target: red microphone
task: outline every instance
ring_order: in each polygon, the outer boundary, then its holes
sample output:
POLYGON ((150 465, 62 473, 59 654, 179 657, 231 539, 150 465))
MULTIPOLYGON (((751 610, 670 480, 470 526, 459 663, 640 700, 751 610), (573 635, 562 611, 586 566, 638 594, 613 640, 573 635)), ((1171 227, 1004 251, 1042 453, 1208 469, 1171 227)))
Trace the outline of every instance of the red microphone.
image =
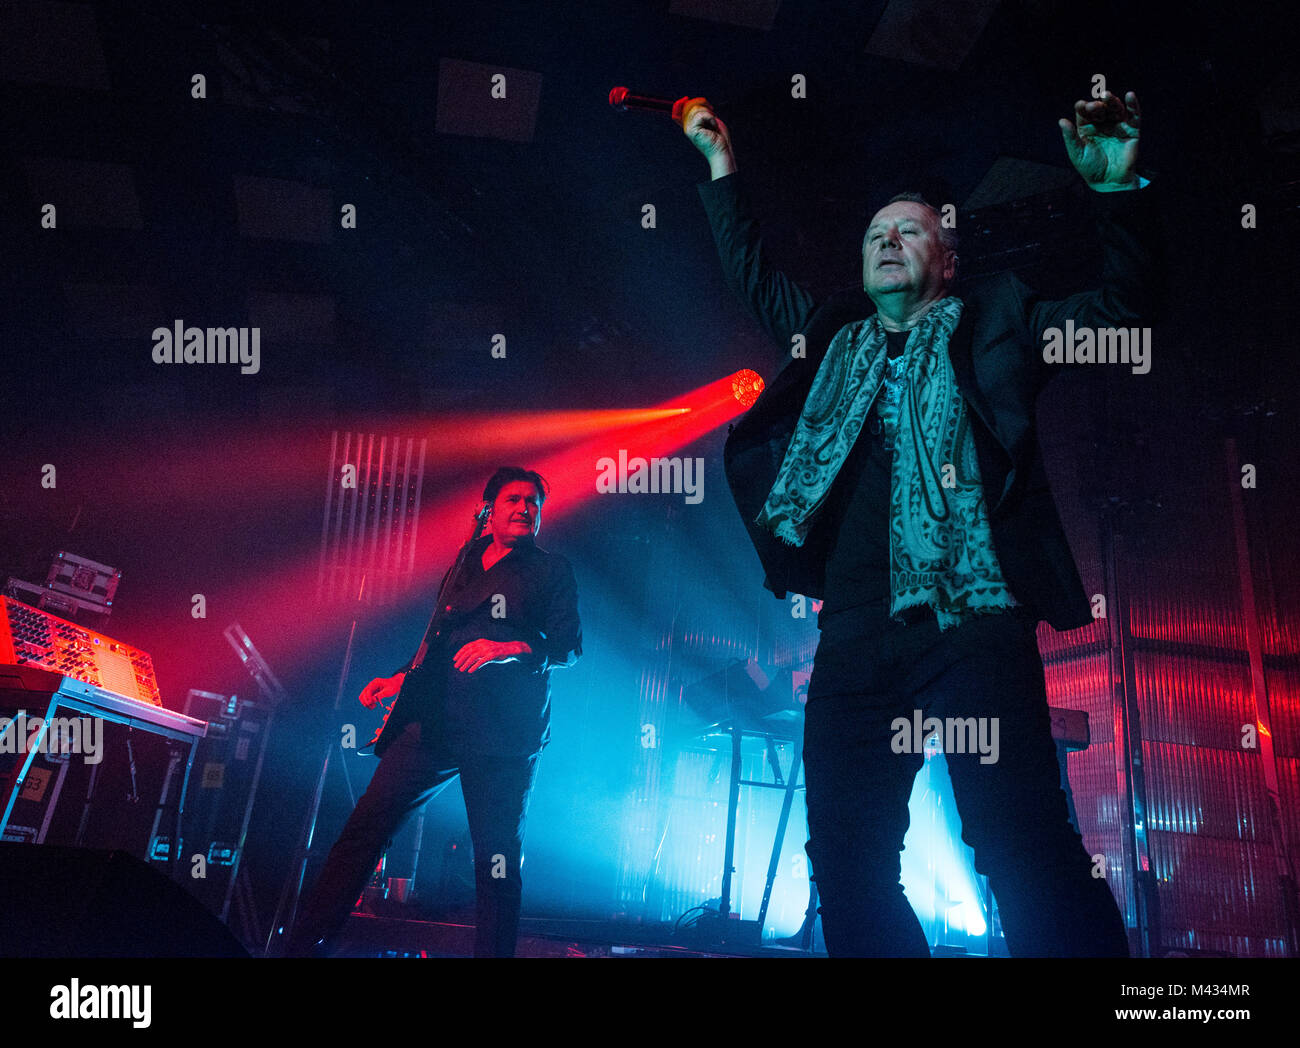
POLYGON ((612 89, 609 95, 609 104, 619 111, 626 111, 630 109, 668 113, 674 121, 683 127, 691 112, 701 104, 708 104, 706 99, 683 97, 675 101, 630 92, 628 88, 619 86, 612 89))

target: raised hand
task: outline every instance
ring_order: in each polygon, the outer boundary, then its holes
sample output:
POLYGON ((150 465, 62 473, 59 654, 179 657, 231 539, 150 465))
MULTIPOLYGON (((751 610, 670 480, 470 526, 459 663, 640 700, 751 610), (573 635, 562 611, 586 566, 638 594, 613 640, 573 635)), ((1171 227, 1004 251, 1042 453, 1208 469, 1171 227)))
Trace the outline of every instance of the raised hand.
POLYGON ((1069 160, 1087 184, 1093 189, 1104 191, 1137 185, 1136 165, 1141 118, 1136 92, 1128 91, 1123 102, 1110 91, 1106 91, 1102 99, 1090 101, 1078 100, 1075 104, 1075 120, 1062 119, 1058 121, 1069 160))
POLYGON ((703 98, 692 99, 690 103, 698 103, 683 124, 683 131, 692 143, 709 161, 712 174, 715 179, 737 170, 728 128, 703 98))

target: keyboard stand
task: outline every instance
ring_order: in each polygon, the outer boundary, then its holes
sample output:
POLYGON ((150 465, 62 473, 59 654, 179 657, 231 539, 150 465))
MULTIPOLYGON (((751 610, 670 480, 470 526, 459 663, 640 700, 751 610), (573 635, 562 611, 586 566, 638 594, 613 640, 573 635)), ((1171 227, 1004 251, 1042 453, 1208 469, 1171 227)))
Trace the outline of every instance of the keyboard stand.
MULTIPOLYGON (((0 708, 24 710, 39 703, 45 702, 42 724, 19 769, 0 814, 0 837, 4 833, 31 766, 47 734, 55 711, 62 708, 161 736, 186 747, 185 767, 175 811, 173 845, 170 860, 173 880, 182 881, 183 813, 197 742, 207 734, 207 723, 166 709, 134 700, 52 671, 21 665, 0 665, 0 708)), ((160 812, 164 805, 171 776, 169 767, 159 802, 160 812)), ((144 861, 149 862, 147 843, 144 861)))

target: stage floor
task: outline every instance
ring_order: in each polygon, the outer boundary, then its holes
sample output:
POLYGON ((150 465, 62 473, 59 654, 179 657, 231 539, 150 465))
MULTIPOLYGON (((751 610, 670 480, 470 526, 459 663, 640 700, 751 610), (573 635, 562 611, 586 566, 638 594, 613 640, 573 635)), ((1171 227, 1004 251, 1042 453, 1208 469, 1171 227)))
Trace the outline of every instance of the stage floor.
MULTIPOLYGON (((762 957, 806 958, 816 956, 793 947, 773 946, 751 946, 703 941, 702 937, 673 936, 671 926, 633 926, 616 922, 527 919, 521 920, 516 956, 521 957, 571 958, 762 957)), ((358 912, 351 915, 340 936, 333 957, 402 957, 467 958, 473 955, 475 928, 470 924, 377 916, 358 912)))

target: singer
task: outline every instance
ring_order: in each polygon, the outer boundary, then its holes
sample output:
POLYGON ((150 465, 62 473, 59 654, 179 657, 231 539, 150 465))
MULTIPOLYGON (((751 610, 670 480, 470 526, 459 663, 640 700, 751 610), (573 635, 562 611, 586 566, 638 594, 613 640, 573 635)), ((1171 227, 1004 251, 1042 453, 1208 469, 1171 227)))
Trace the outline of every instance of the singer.
POLYGON ((539 473, 516 467, 500 467, 482 491, 490 531, 464 548, 457 577, 444 576, 441 600, 417 654, 392 677, 374 679, 359 696, 365 707, 398 695, 375 747, 381 764, 333 848, 286 946, 286 956, 326 956, 385 847, 403 823, 455 775, 460 774, 473 848, 476 885, 476 957, 514 956, 520 911, 522 847, 526 814, 540 754, 550 737, 549 671, 574 664, 583 651, 576 583, 569 561, 534 544, 548 487, 539 473))
POLYGON ((1036 438, 1035 401, 1058 368, 1043 361, 1041 332, 1066 321, 1099 326, 1149 322, 1159 299, 1159 238, 1153 192, 1137 174, 1138 100, 1107 94, 1102 101, 1075 103, 1075 121, 1058 121, 1068 157, 1086 184, 1105 252, 1102 287, 1057 301, 1044 300, 1009 273, 957 285, 956 235, 917 193, 899 194, 873 216, 862 242, 861 289, 819 301, 769 264, 742 188, 728 129, 706 104, 694 107, 682 130, 709 161, 713 180, 699 186, 727 278, 788 361, 730 435, 725 448, 726 475, 774 594, 825 598, 806 709, 804 753, 810 856, 828 950, 834 956, 929 956, 927 941, 899 883, 909 797, 924 755, 892 749, 893 722, 917 715, 995 721, 1002 742, 998 761, 986 765, 973 753, 946 755, 965 840, 998 900, 1007 945, 1014 956, 1128 956, 1125 928, 1114 900, 1069 821, 1050 726, 1036 627, 1043 618, 1060 631, 1090 623, 1091 609, 1053 503, 1036 438), (805 335, 807 356, 790 360, 792 337, 805 335))

